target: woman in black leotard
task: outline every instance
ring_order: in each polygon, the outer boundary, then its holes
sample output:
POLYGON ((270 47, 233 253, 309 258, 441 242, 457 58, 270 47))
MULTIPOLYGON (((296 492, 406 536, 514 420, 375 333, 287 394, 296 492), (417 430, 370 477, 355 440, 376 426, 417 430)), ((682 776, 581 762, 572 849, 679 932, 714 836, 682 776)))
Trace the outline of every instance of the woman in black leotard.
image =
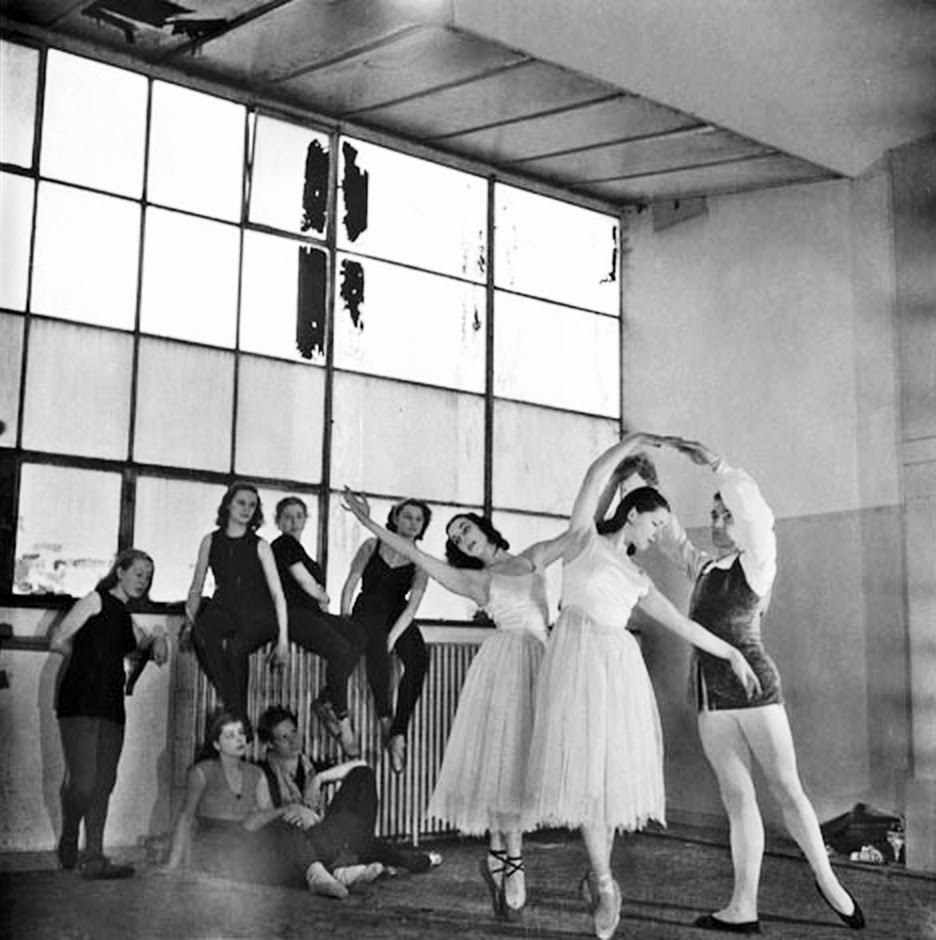
MULTIPOLYGON (((341 595, 341 613, 352 616, 367 632, 366 663, 368 680, 374 699, 384 741, 389 751, 392 769, 398 774, 404 767, 408 723, 421 693, 428 664, 428 654, 421 632, 412 622, 427 585, 427 575, 402 555, 376 539, 369 539, 360 546, 353 561, 341 595), (396 713, 392 712, 390 690, 390 651, 396 652, 405 667, 397 692, 396 713), (352 600, 359 581, 362 591, 352 606, 352 600)), ((431 510, 425 502, 417 499, 406 499, 393 507, 388 515, 387 528, 414 543, 422 538, 431 520, 431 510)))

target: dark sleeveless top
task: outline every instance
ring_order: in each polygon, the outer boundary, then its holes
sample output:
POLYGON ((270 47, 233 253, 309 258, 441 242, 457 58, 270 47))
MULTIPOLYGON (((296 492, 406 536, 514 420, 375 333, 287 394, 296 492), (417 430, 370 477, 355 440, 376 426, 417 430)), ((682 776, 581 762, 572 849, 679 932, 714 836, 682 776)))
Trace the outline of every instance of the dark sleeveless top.
POLYGON ((764 648, 760 626, 766 603, 749 587, 739 556, 727 570, 710 564, 698 577, 690 603, 689 616, 721 639, 741 650, 762 684, 762 693, 749 699, 727 661, 700 650, 695 651, 695 684, 698 707, 702 710, 716 710, 755 707, 782 702, 782 693, 779 672, 764 648))
POLYGON ((230 538, 219 528, 212 533, 209 555, 209 565, 215 578, 216 586, 212 600, 214 604, 238 613, 266 613, 272 610, 273 602, 258 555, 259 537, 251 531, 238 538, 230 538))
POLYGON ((231 790, 219 759, 206 759, 195 764, 205 776, 206 784, 197 808, 197 816, 201 819, 215 819, 241 821, 258 809, 256 798, 256 787, 262 772, 257 766, 246 761, 242 762, 242 791, 239 796, 231 790))
POLYGON ((406 607, 408 593, 412 587, 416 571, 415 564, 409 563, 396 567, 389 566, 380 554, 379 545, 374 550, 363 571, 361 591, 353 606, 353 617, 383 622, 388 630, 406 607))
POLYGON ((97 589, 102 604, 101 611, 88 619, 72 638, 72 649, 58 690, 57 711, 58 718, 75 717, 89 717, 107 719, 121 724, 125 724, 124 691, 125 678, 124 657, 137 647, 130 615, 125 605, 108 591, 97 589))

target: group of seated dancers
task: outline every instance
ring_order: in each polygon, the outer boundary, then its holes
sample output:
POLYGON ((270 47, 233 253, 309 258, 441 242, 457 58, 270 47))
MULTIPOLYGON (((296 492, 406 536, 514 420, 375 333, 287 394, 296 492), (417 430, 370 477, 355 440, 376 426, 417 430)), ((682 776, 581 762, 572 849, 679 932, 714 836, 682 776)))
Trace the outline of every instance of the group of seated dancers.
MULTIPOLYGON (((270 546, 255 534, 263 519, 257 488, 246 482, 231 484, 219 507, 217 529, 201 540, 183 629, 224 706, 208 725, 207 756, 190 768, 186 801, 175 828, 168 866, 222 858, 225 872, 270 883, 306 883, 316 892, 338 898, 389 869, 427 870, 440 860, 434 854, 402 849, 374 838, 377 798, 373 772, 363 761, 347 707, 347 679, 363 651, 390 765, 398 771, 406 759, 406 729, 428 665, 425 645, 413 618, 429 578, 476 603, 496 625, 469 667, 427 814, 467 835, 487 835, 490 850, 478 865, 496 919, 519 920, 527 902, 522 833, 541 827, 580 829, 590 864, 579 886, 596 937, 613 937, 621 917, 621 890, 610 869, 614 836, 665 819, 662 736, 655 697, 638 643, 626 626, 635 607, 693 645, 692 677, 702 747, 716 777, 730 825, 733 890, 727 904, 694 920, 698 929, 759 934, 757 896, 765 838, 751 771, 756 760, 812 870, 818 895, 851 929, 865 926, 862 911, 831 867, 813 808, 801 785, 778 672, 762 643, 761 628, 778 568, 773 515, 754 480, 698 441, 634 432, 594 460, 584 476, 565 531, 516 553, 488 518, 460 511, 447 523, 444 561, 417 547, 432 515, 424 501, 408 499, 394 506, 384 527, 371 518, 366 498, 346 488, 342 505, 375 537, 361 545, 341 594, 341 615, 331 615, 321 571, 298 542, 307 516, 302 500, 288 496, 275 509, 281 536, 270 546), (299 751, 297 716, 280 707, 268 708, 257 723, 267 760, 259 767, 246 761, 248 656, 261 646, 274 641, 273 663, 285 660, 290 640, 326 658, 326 685, 310 708, 340 742, 345 762, 322 769, 299 751), (655 469, 645 450, 668 447, 715 474, 717 489, 711 508, 712 554, 694 547, 661 493, 655 469), (655 543, 694 583, 687 618, 666 599, 632 558, 655 543), (556 560, 563 563, 560 616, 550 631, 544 572, 556 560), (404 663, 395 712, 391 707, 389 655, 394 650, 404 663), (216 582, 215 594, 205 605, 200 596, 209 567, 216 582), (323 805, 322 786, 342 781, 328 808, 323 805)), ((124 877, 133 870, 111 863, 102 852, 103 827, 123 737, 123 657, 137 646, 150 644, 155 661, 166 661, 166 637, 142 635, 126 606, 146 594, 154 571, 151 558, 132 548, 122 553, 95 591, 79 601, 53 632, 51 648, 70 653, 57 706, 66 764, 59 859, 66 869, 77 865, 79 829, 83 819, 86 845, 80 871, 88 878, 124 877)))

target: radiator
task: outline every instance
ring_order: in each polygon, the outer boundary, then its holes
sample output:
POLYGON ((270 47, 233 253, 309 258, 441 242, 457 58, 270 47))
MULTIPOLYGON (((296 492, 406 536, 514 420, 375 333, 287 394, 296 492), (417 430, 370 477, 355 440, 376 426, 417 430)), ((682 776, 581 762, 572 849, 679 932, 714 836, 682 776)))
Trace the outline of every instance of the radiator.
MULTIPOLYGON (((449 831, 446 825, 425 815, 440 767, 465 675, 481 642, 490 632, 488 628, 425 626, 421 628, 429 648, 429 665, 423 692, 415 710, 408 730, 406 767, 399 776, 392 773, 386 752, 381 747, 379 729, 365 675, 363 659, 349 682, 349 712, 362 744, 362 756, 375 771, 380 801, 377 835, 394 838, 407 838, 416 844, 421 836, 449 831)), ((251 657, 248 714, 253 724, 267 706, 277 704, 285 706, 297 714, 304 750, 316 759, 341 760, 341 750, 316 719, 310 718, 309 707, 325 680, 324 661, 291 643, 289 661, 282 670, 271 670, 266 664, 267 651, 259 651, 251 657)), ((173 807, 176 811, 184 795, 186 772, 205 733, 206 717, 215 706, 215 692, 208 684, 192 652, 175 657, 175 687, 173 699, 173 807)), ((251 758, 260 759, 263 752, 258 740, 253 741, 251 758)))

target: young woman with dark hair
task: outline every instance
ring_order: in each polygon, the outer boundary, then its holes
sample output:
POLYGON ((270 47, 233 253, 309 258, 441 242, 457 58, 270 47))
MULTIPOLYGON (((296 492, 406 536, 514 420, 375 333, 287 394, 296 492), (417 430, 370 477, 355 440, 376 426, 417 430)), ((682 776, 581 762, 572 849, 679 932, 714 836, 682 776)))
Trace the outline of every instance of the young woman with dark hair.
MULTIPOLYGON (((360 547, 354 557, 341 594, 341 613, 362 626, 366 637, 365 659, 368 680, 374 699, 384 744, 388 750, 393 771, 399 774, 405 765, 406 735, 411 717, 422 691, 428 664, 428 654, 422 634, 412 622, 427 587, 427 575, 415 566, 405 553, 377 539, 368 539, 360 547), (395 712, 391 706, 391 667, 390 656, 394 651, 403 663, 403 674, 397 690, 395 712), (359 582, 362 590, 351 605, 359 582)), ((393 506, 388 514, 387 531, 396 534, 400 542, 413 546, 422 538, 431 520, 431 508, 422 500, 407 498, 393 506)))
POLYGON ((288 622, 286 604, 273 554, 267 542, 255 534, 263 522, 261 501, 255 485, 238 480, 229 487, 219 506, 216 523, 218 528, 204 537, 201 541, 185 608, 186 622, 182 637, 189 636, 208 679, 215 688, 224 706, 246 717, 250 654, 264 644, 275 641, 272 663, 283 665, 288 657, 288 622), (215 578, 215 594, 201 612, 202 590, 209 567, 215 578))
POLYGON ((124 658, 138 649, 151 648, 153 660, 161 666, 168 659, 168 648, 164 634, 146 635, 132 620, 127 606, 147 596, 155 569, 149 555, 133 547, 119 552, 109 573, 99 582, 94 591, 79 600, 50 634, 50 650, 68 657, 57 693, 57 712, 67 773, 62 788, 62 831, 57 853, 62 867, 70 870, 77 865, 79 836, 82 820, 85 828, 85 851, 80 873, 88 879, 111 879, 132 876, 133 868, 112 864, 103 854, 103 839, 110 793, 114 787, 125 727, 124 687, 125 681, 124 658))

